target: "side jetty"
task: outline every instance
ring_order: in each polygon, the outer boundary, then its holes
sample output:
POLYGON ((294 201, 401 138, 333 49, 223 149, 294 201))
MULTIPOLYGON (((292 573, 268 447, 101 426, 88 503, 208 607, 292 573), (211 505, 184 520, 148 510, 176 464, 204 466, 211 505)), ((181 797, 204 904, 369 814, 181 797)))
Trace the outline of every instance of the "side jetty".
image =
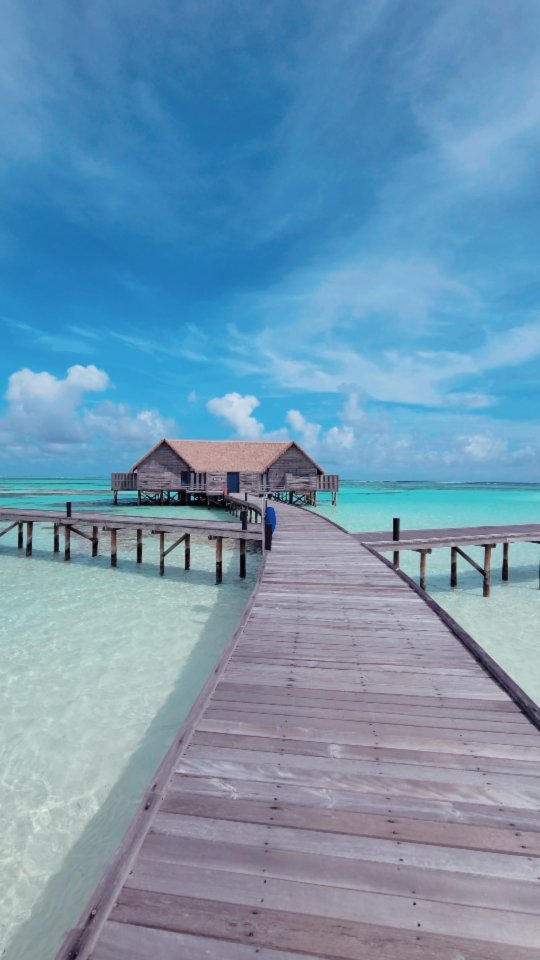
POLYGON ((540 956, 540 736, 537 710, 521 690, 477 648, 475 655, 403 576, 338 526, 307 511, 277 502, 277 528, 271 550, 264 553, 258 583, 234 637, 163 762, 103 880, 57 956, 59 960, 313 960, 537 960, 540 956))

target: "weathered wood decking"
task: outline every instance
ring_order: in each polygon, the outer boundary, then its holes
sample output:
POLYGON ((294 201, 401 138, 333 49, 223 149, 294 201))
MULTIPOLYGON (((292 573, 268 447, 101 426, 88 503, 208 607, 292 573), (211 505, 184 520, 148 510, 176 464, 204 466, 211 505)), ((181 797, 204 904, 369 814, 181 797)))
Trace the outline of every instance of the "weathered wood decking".
POLYGON ((540 958, 540 734, 416 592, 347 533, 312 514, 277 503, 278 529, 253 601, 208 699, 196 710, 186 748, 177 748, 173 774, 143 841, 131 834, 132 863, 124 850, 124 875, 111 876, 86 914, 83 938, 71 937, 58 956, 97 960, 304 960, 339 958, 350 960, 524 960, 540 958))
POLYGON ((494 543, 540 542, 540 524, 512 524, 492 526, 473 526, 453 528, 407 529, 401 531, 399 541, 394 541, 387 531, 358 532, 352 534, 360 543, 367 543, 379 551, 389 551, 397 549, 430 549, 455 546, 481 546, 487 543, 494 543))

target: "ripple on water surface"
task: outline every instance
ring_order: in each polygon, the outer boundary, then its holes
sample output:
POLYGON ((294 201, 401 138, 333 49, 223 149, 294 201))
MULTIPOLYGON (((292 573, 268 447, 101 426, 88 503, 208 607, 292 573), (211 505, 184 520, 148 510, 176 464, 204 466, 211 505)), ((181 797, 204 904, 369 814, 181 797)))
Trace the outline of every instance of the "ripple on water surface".
POLYGON ((180 550, 168 558, 166 577, 158 576, 156 545, 145 540, 145 563, 139 568, 126 556, 133 555, 133 542, 123 533, 119 545, 120 567, 111 571, 107 557, 90 561, 87 542, 72 538, 72 563, 51 555, 52 531, 40 527, 34 534, 34 556, 29 561, 15 549, 15 531, 0 542, 0 572, 4 601, 0 629, 0 700, 3 706, 0 733, 0 836, 2 869, 0 873, 0 955, 7 960, 52 959, 64 932, 73 925, 119 841, 143 791, 239 619, 254 583, 259 556, 248 552, 248 580, 238 579, 238 555, 231 549, 224 549, 224 584, 215 587, 215 552, 204 538, 192 537, 192 570, 184 572, 180 550))

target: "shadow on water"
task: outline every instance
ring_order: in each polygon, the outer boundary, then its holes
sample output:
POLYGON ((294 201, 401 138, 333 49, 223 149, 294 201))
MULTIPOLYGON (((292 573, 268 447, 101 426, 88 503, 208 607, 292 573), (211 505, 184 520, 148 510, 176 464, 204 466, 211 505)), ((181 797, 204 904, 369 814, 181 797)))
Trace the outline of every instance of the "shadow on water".
MULTIPOLYGON (((159 577, 159 553, 154 549, 145 551, 142 564, 137 564, 136 559, 121 554, 123 543, 119 536, 118 564, 115 568, 111 568, 109 555, 103 552, 95 558, 81 552, 72 544, 71 560, 65 561, 62 545, 59 553, 34 546, 31 557, 26 557, 24 549, 20 550, 15 546, 0 543, 0 555, 18 559, 23 563, 38 562, 52 564, 63 564, 84 565, 112 576, 128 575, 151 579, 159 577)), ((204 585, 215 584, 215 567, 210 559, 212 546, 207 537, 191 534, 191 560, 189 572, 185 570, 183 564, 183 548, 181 544, 176 553, 165 560, 165 576, 171 580, 184 581, 188 579, 190 583, 204 585), (206 566, 197 567, 197 545, 205 551, 206 566)), ((234 569, 233 553, 238 553, 238 548, 224 538, 224 557, 230 558, 230 566, 224 569, 224 587, 231 576, 237 581, 239 574, 234 569)), ((260 547, 257 541, 246 541, 246 552, 248 556, 256 555, 257 563, 260 556, 260 547)), ((125 549, 133 551, 133 546, 129 542, 125 549)))
POLYGON ((59 871, 48 880, 28 920, 20 926, 2 954, 2 960, 50 960, 54 957, 67 930, 75 926, 86 904, 118 846, 144 792, 175 735, 236 627, 255 582, 251 576, 243 585, 245 589, 245 603, 231 619, 228 632, 224 637, 223 610, 217 601, 197 643, 177 678, 175 687, 148 727, 143 738, 99 809, 66 855, 59 871))

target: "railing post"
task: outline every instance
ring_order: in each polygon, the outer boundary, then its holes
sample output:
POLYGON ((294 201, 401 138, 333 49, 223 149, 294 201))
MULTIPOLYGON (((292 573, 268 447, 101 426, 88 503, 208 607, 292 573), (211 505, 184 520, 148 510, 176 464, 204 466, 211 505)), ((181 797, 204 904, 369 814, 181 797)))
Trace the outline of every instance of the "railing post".
POLYGON ((66 502, 66 516, 71 518, 72 514, 72 502, 66 502))
POLYGON ((273 533, 271 524, 264 522, 264 549, 271 552, 272 546, 272 535, 273 533))
POLYGON ((241 578, 246 578, 246 541, 242 539, 239 541, 240 553, 240 557, 239 572, 241 578))
POLYGON ((248 513, 247 509, 242 509, 241 512, 241 526, 242 530, 246 531, 247 530, 248 518, 248 513))
MULTIPOLYGON (((400 518, 393 518, 393 541, 399 541, 400 537, 400 518)), ((399 566, 399 551, 394 551, 393 556, 393 563, 396 568, 400 567, 399 566)))

